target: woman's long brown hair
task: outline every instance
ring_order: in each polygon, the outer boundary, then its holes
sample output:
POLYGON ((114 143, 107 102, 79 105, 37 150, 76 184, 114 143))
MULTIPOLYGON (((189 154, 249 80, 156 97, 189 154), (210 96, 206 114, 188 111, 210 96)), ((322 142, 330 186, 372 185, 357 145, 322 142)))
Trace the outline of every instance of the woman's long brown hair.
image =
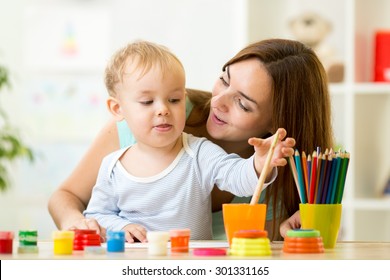
MULTIPOLYGON (((333 133, 331 121, 331 105, 326 74, 322 65, 315 53, 309 48, 298 41, 279 39, 270 39, 254 43, 241 50, 223 66, 223 71, 229 65, 249 59, 256 58, 261 62, 272 79, 273 113, 272 120, 273 134, 278 127, 286 128, 289 137, 296 138, 296 149, 310 153, 318 147, 324 149, 333 147, 333 133)), ((265 203, 273 206, 272 239, 280 239, 279 230, 280 222, 288 218, 298 210, 300 201, 290 168, 287 166, 278 170, 278 177, 272 185, 266 189, 265 203)), ((202 117, 192 124, 186 124, 191 126, 204 125, 208 118, 211 93, 187 88, 188 95, 194 105, 203 112, 202 117)))
MULTIPOLYGON (((317 146, 324 149, 333 147, 333 133, 331 121, 331 106, 326 73, 316 54, 309 48, 300 42, 281 39, 270 39, 251 44, 238 53, 224 65, 223 70, 229 65, 252 58, 257 58, 264 66, 273 81, 273 109, 272 124, 273 130, 269 133, 274 133, 278 127, 286 128, 289 137, 293 137, 296 141, 296 149, 310 153, 314 151, 317 146)), ((278 170, 279 174, 272 186, 266 189, 266 203, 272 202, 273 208, 273 240, 278 232, 280 222, 294 214, 299 208, 300 201, 290 168, 287 166, 278 170)))

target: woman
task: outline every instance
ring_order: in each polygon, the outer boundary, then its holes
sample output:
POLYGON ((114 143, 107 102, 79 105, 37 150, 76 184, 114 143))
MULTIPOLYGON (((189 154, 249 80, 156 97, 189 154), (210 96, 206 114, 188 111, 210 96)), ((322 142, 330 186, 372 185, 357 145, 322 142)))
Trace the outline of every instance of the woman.
MULTIPOLYGON (((253 154, 253 149, 247 142, 250 137, 258 137, 263 138, 275 132, 278 127, 286 128, 289 137, 295 138, 297 150, 312 150, 316 147, 333 147, 333 139, 331 121, 331 107, 325 71, 318 58, 313 51, 297 41, 278 39, 269 39, 251 44, 239 52, 223 66, 223 72, 215 84, 210 98, 210 93, 192 90, 188 90, 189 104, 187 108, 189 114, 184 132, 199 136, 204 136, 219 145, 229 153, 235 153, 245 158, 253 154)), ((127 145, 131 140, 130 134, 125 125, 118 125, 112 120, 102 130, 79 164, 70 176, 53 194, 49 202, 49 211, 59 229, 80 228, 99 228, 95 220, 86 220, 82 214, 88 204, 102 158, 119 147, 127 145)), ((266 227, 271 239, 280 239, 279 229, 280 223, 290 217, 280 228, 283 237, 288 228, 300 226, 299 215, 295 214, 299 208, 299 198, 289 168, 280 168, 278 177, 271 187, 266 189, 264 199, 272 213, 272 219, 268 220, 266 227)), ((213 195, 213 211, 219 211, 224 203, 230 203, 234 196, 214 188, 213 195)))

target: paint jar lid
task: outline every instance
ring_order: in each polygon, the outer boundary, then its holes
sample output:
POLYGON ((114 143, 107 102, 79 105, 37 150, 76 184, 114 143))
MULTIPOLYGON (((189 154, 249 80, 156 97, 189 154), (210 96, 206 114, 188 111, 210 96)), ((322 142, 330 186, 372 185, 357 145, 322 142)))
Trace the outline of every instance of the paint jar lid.
POLYGON ((234 232, 233 236, 239 238, 264 238, 268 237, 268 232, 264 230, 241 230, 234 232))
POLYGON ((55 239, 73 239, 75 234, 74 231, 54 231, 52 234, 52 238, 55 239))
POLYGON ((227 250, 222 248, 197 248, 193 250, 193 254, 196 256, 222 256, 227 254, 227 250))
POLYGON ((96 240, 100 242, 100 235, 98 234, 76 234, 75 237, 75 242, 76 240, 81 241, 96 241, 96 240))
POLYGON ((123 231, 108 231, 106 235, 107 239, 119 239, 124 240, 125 238, 125 232, 123 231))
POLYGON ((190 236, 190 229, 173 229, 169 231, 171 237, 186 236, 190 236))
POLYGON ((318 237, 320 236, 320 232, 318 230, 310 229, 295 229, 291 230, 288 230, 287 232, 287 236, 290 237, 318 237))
POLYGON ((72 230, 74 231, 76 236, 80 234, 95 234, 97 233, 96 230, 88 229, 76 229, 72 230))
POLYGON ((14 237, 14 232, 10 231, 0 231, 0 239, 13 239, 14 237))
POLYGON ((38 235, 38 234, 37 230, 19 230, 19 234, 18 232, 19 238, 22 237, 37 237, 38 235))
POLYGON ((169 232, 161 231, 148 231, 147 234, 147 238, 148 242, 163 242, 168 241, 170 236, 169 232))

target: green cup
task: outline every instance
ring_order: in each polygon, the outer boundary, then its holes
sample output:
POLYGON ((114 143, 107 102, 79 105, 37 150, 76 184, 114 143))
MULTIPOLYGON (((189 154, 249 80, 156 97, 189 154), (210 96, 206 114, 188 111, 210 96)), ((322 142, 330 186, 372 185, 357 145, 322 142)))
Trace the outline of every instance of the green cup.
POLYGON ((302 229, 315 229, 319 231, 321 236, 323 240, 324 248, 330 249, 335 247, 336 244, 340 226, 342 210, 342 204, 300 204, 299 207, 300 208, 301 226, 302 229))

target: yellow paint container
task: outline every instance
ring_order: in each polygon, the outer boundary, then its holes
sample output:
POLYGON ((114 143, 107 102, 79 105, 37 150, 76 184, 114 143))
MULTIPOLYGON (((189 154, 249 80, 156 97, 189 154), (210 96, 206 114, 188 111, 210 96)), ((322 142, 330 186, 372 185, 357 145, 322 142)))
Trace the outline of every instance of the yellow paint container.
POLYGON ((73 245, 75 232, 73 231, 54 231, 52 235, 53 240, 54 244, 54 254, 57 255, 69 255, 73 253, 73 245))

